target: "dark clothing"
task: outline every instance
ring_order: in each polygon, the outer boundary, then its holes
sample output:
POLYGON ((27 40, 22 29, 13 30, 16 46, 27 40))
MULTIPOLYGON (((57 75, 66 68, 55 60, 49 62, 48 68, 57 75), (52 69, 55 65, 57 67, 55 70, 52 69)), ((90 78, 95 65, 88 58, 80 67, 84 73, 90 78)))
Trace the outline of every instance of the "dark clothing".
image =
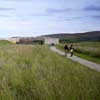
POLYGON ((65 53, 65 55, 66 57, 69 49, 67 45, 65 45, 64 47, 65 53))
POLYGON ((69 49, 71 49, 69 50, 73 49, 73 45, 71 45, 69 49))
POLYGON ((66 44, 64 47, 65 50, 68 50, 68 46, 66 44))

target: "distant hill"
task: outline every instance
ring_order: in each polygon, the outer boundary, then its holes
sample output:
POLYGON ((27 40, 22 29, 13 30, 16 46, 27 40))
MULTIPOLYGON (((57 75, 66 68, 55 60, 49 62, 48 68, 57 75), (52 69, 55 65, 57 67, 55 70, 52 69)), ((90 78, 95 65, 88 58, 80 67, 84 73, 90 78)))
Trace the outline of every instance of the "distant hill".
POLYGON ((86 41, 100 41, 100 31, 92 31, 92 32, 78 33, 71 34, 67 33, 62 33, 49 35, 45 35, 45 37, 52 37, 59 38, 61 42, 66 41, 73 42, 86 41))

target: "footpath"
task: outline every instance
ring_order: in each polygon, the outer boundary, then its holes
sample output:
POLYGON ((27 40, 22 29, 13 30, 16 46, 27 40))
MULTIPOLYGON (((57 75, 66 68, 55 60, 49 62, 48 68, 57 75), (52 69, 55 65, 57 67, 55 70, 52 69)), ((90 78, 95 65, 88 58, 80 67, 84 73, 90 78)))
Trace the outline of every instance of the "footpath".
MULTIPOLYGON (((73 61, 77 62, 90 68, 97 71, 100 71, 100 64, 95 63, 81 58, 76 56, 70 57, 70 53, 69 55, 68 53, 66 58, 71 59, 73 61)), ((65 56, 65 53, 56 48, 57 47, 51 46, 50 49, 51 50, 63 56, 65 56)))

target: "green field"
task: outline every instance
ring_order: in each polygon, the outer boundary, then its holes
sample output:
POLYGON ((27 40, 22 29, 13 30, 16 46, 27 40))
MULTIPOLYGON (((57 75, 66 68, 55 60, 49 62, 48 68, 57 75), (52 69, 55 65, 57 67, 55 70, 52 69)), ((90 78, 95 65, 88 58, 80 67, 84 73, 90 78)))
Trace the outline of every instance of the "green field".
POLYGON ((96 57, 100 57, 100 42, 82 42, 80 43, 74 43, 74 45, 76 49, 76 51, 81 53, 85 53, 91 56, 96 57))
POLYGON ((100 64, 100 42, 82 42, 80 43, 75 43, 74 45, 77 57, 78 56, 86 59, 100 64))
POLYGON ((49 50, 47 46, 42 46, 22 45, 8 45, 6 46, 1 46, 0 51, 0 100, 100 100, 100 73, 92 70, 75 62, 73 62, 49 50))
POLYGON ((12 43, 6 40, 0 40, 0 46, 10 45, 14 43, 12 43))
POLYGON ((84 42, 80 43, 75 43, 74 46, 75 46, 76 52, 83 53, 89 55, 93 57, 100 57, 100 42, 84 42))

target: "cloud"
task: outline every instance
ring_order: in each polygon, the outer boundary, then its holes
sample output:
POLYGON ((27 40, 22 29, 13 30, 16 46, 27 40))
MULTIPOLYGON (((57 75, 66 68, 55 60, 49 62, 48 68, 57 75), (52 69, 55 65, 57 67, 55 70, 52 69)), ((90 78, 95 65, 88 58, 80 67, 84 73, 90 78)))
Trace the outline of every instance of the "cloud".
POLYGON ((12 17, 8 15, 0 15, 0 17, 7 18, 8 17, 12 17))
POLYGON ((57 21, 69 22, 70 21, 71 22, 79 20, 80 20, 84 17, 78 16, 77 17, 73 16, 74 17, 63 17, 58 19, 57 21))
POLYGON ((73 10, 70 8, 60 9, 48 8, 46 11, 49 13, 62 13, 67 12, 73 10))
POLYGON ((68 12, 72 10, 71 8, 64 8, 66 9, 61 8, 57 9, 55 8, 46 8, 45 10, 41 12, 34 13, 30 16, 39 16, 37 17, 46 16, 51 16, 53 14, 59 14, 68 12))
POLYGON ((83 9, 86 11, 100 11, 100 6, 97 6, 91 5, 86 7, 83 9))
POLYGON ((29 2, 33 0, 0 0, 3 1, 8 1, 19 2, 29 2))
POLYGON ((38 17, 47 16, 51 16, 49 14, 45 13, 33 13, 35 14, 31 14, 31 16, 38 17))
POLYGON ((90 17, 97 19, 100 19, 100 15, 95 15, 93 16, 90 17))
POLYGON ((13 8, 8 8, 0 7, 0 11, 15 11, 15 9, 13 8))

